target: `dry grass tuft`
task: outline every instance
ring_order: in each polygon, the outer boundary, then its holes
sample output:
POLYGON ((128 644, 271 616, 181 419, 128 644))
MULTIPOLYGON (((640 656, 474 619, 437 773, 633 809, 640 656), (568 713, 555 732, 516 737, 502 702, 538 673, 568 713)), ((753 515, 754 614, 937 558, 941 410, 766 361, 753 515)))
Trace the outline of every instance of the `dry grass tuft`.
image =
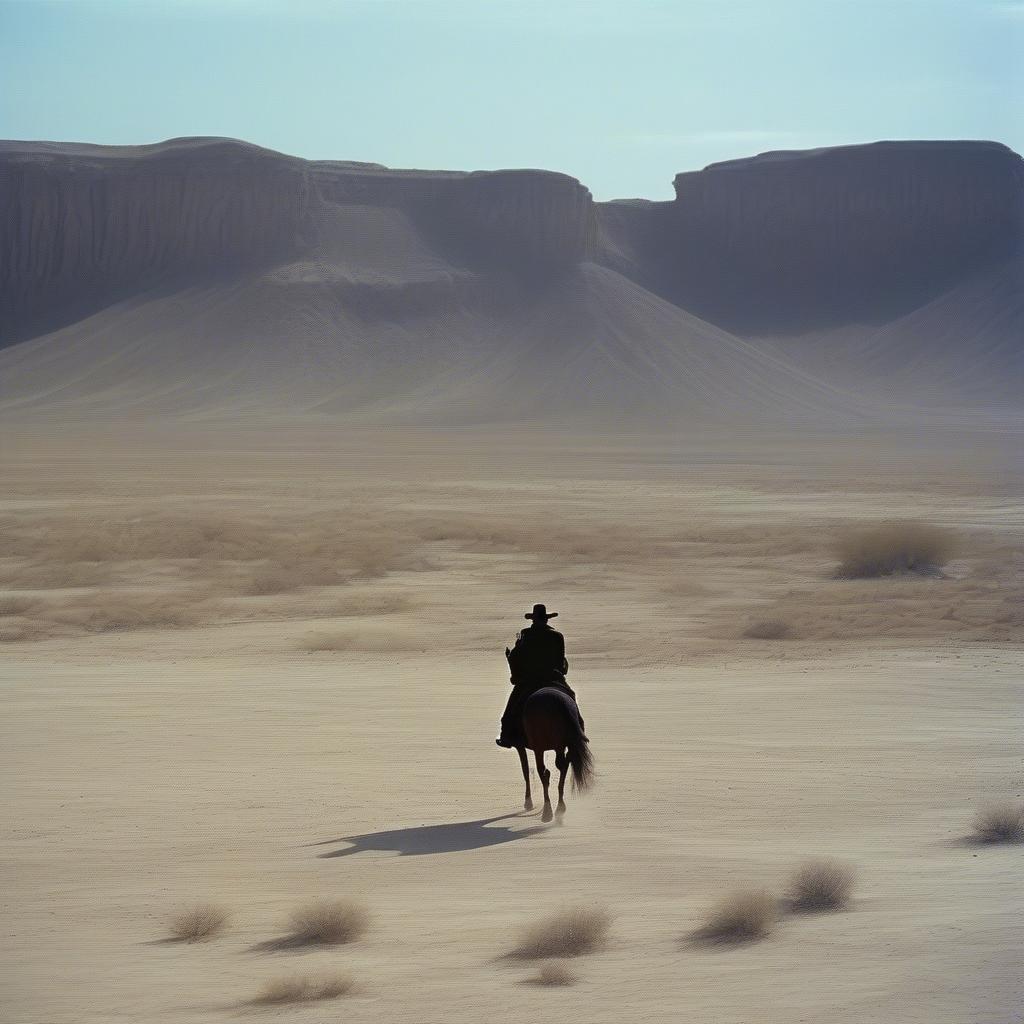
POLYGON ((798 912, 808 912, 845 909, 849 904, 856 877, 854 870, 849 866, 832 859, 811 860, 800 866, 791 879, 788 900, 791 909, 798 912))
POLYGON ((974 825, 974 838, 979 842, 987 844, 1012 843, 1024 843, 1024 806, 1008 803, 985 808, 977 815, 974 825))
POLYGON ((213 904, 197 904, 179 912, 170 920, 170 929, 171 937, 178 941, 194 942, 215 937, 223 932, 229 920, 229 914, 225 909, 213 904))
POLYGON ((354 989, 354 983, 351 976, 340 974, 317 978, 310 978, 301 976, 280 978, 268 982, 252 1002, 263 1005, 273 1005, 331 999, 350 994, 354 989))
POLYGON ((578 982, 578 975, 564 964, 558 963, 546 963, 540 969, 537 976, 529 981, 533 984, 548 987, 555 987, 570 986, 578 982))
POLYGON ((767 640, 776 640, 787 639, 792 636, 792 629, 785 621, 777 619, 771 619, 754 622, 744 630, 743 636, 750 639, 767 640))
POLYGON ((949 531, 922 522, 906 521, 883 523, 853 532, 838 543, 837 552, 840 562, 836 575, 841 578, 852 579, 874 578, 903 573, 937 574, 953 555, 956 540, 949 531))
POLYGON ((540 922, 525 932, 518 946, 511 951, 510 956, 520 959, 538 959, 560 957, 573 957, 596 951, 605 945, 611 921, 610 915, 602 909, 577 907, 556 914, 540 922))
POLYGON ((369 924, 369 917, 363 905, 347 900, 320 900, 295 910, 290 919, 291 931, 290 942, 297 945, 312 944, 335 945, 353 942, 364 934, 369 924))
POLYGON ((719 944, 736 944, 764 938, 771 932, 778 915, 777 899, 769 893, 755 890, 739 892, 729 897, 712 909, 706 924, 693 936, 700 941, 719 944))

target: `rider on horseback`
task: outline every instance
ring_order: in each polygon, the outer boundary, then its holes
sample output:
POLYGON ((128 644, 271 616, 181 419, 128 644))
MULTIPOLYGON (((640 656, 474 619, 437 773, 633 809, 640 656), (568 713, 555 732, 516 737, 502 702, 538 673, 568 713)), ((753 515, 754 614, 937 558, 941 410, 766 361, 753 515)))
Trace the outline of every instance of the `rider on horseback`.
MULTIPOLYGON (((523 745, 522 712, 527 699, 538 690, 547 687, 560 688, 576 700, 575 694, 564 679, 568 670, 563 635, 550 627, 547 622, 559 613, 547 613, 545 604, 536 604, 524 617, 533 621, 531 626, 519 632, 513 649, 506 648, 505 653, 510 669, 513 689, 501 720, 501 732, 496 742, 499 746, 511 748, 523 745)), ((580 729, 584 727, 580 716, 580 729)))

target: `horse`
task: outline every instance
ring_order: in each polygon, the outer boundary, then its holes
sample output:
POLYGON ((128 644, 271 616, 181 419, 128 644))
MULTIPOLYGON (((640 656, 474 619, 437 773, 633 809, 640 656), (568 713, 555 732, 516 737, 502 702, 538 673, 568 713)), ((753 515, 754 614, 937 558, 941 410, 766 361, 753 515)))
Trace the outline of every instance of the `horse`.
POLYGON ((523 731, 526 738, 526 746, 516 746, 525 782, 525 810, 533 810, 527 749, 533 750, 544 794, 544 807, 541 821, 550 822, 554 816, 549 793, 550 772, 544 765, 544 752, 550 750, 555 752, 555 765, 559 772, 557 813, 560 817, 565 813, 564 788, 567 771, 571 765, 573 790, 582 792, 589 788, 593 780, 593 757, 580 725, 578 712, 575 702, 564 690, 554 687, 546 687, 536 691, 526 701, 522 714, 523 731))

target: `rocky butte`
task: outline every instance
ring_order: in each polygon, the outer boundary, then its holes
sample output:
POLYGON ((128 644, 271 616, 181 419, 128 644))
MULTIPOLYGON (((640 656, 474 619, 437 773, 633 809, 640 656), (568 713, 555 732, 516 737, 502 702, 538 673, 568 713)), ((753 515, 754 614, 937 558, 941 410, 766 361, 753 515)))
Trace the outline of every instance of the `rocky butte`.
MULTIPOLYGON (((186 380, 210 378, 213 343, 225 381, 232 358, 242 360, 259 387, 316 361, 332 367, 294 381, 280 402, 334 410, 367 401, 408 409, 415 395, 430 393, 431 417, 484 415, 516 386, 548 403, 597 407, 618 401, 633 411, 657 394, 658 412, 734 400, 743 408, 787 404, 771 395, 798 395, 817 408, 843 404, 810 377, 838 373, 828 385, 848 386, 853 370, 928 388, 929 346, 939 324, 957 324, 941 335, 943 389, 972 372, 971 401, 1024 382, 1022 255, 1024 251, 1024 160, 993 142, 887 142, 809 151, 767 153, 676 175, 674 200, 595 202, 584 185, 567 175, 541 170, 454 171, 396 170, 369 163, 303 160, 230 139, 197 137, 132 148, 37 142, 0 142, 0 347, 17 345, 19 357, 3 364, 5 397, 22 408, 54 389, 83 398, 95 366, 127 365, 112 346, 133 336, 133 376, 117 393, 156 385, 143 340, 182 378, 160 393, 198 395, 186 380), (764 349, 765 339, 813 336, 829 347, 829 361, 806 362, 798 349, 764 349), (550 372, 534 379, 523 376, 542 351, 550 372)), ((524 404, 507 415, 534 415, 524 404)))

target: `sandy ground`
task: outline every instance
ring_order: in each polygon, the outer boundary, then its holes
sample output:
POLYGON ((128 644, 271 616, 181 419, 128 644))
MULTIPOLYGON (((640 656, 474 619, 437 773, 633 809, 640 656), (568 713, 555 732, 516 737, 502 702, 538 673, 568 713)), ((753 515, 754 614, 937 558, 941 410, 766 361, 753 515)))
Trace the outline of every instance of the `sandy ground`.
POLYGON ((9 432, 4 447, 0 605, 3 775, 3 1020, 33 1024, 283 1018, 304 1021, 645 1020, 695 1022, 1007 1022, 1023 1020, 1021 847, 980 847, 965 841, 978 807, 1023 797, 1020 720, 1024 687, 1024 516, 1012 438, 904 448, 860 442, 583 440, 545 449, 537 438, 263 436, 251 431, 204 450, 202 432, 173 439, 53 437, 9 432), (535 599, 558 609, 600 773, 592 795, 571 799, 563 825, 524 812, 516 757, 491 743, 508 684, 501 654, 535 599), (779 892, 802 859, 840 857, 859 872, 853 906, 843 913, 783 917, 769 939, 736 948, 705 948, 687 940, 719 897, 752 885, 779 892), (956 531, 957 549, 944 579, 835 581, 835 538, 863 522, 913 515, 956 531), (574 962, 578 984, 554 989, 525 984, 538 966, 502 958, 523 928, 554 909, 573 904, 603 907, 613 916, 609 947, 574 962), (268 952, 257 947, 283 934, 290 910, 314 897, 359 898, 373 915, 366 938, 343 947, 268 952), (352 972, 358 991, 336 1001, 270 1010, 245 1005, 268 979, 337 969, 352 972), (207 944, 165 942, 170 914, 196 900, 215 900, 234 911, 228 932, 207 944), (778 642, 743 638, 751 622, 782 617, 794 636, 778 642))

